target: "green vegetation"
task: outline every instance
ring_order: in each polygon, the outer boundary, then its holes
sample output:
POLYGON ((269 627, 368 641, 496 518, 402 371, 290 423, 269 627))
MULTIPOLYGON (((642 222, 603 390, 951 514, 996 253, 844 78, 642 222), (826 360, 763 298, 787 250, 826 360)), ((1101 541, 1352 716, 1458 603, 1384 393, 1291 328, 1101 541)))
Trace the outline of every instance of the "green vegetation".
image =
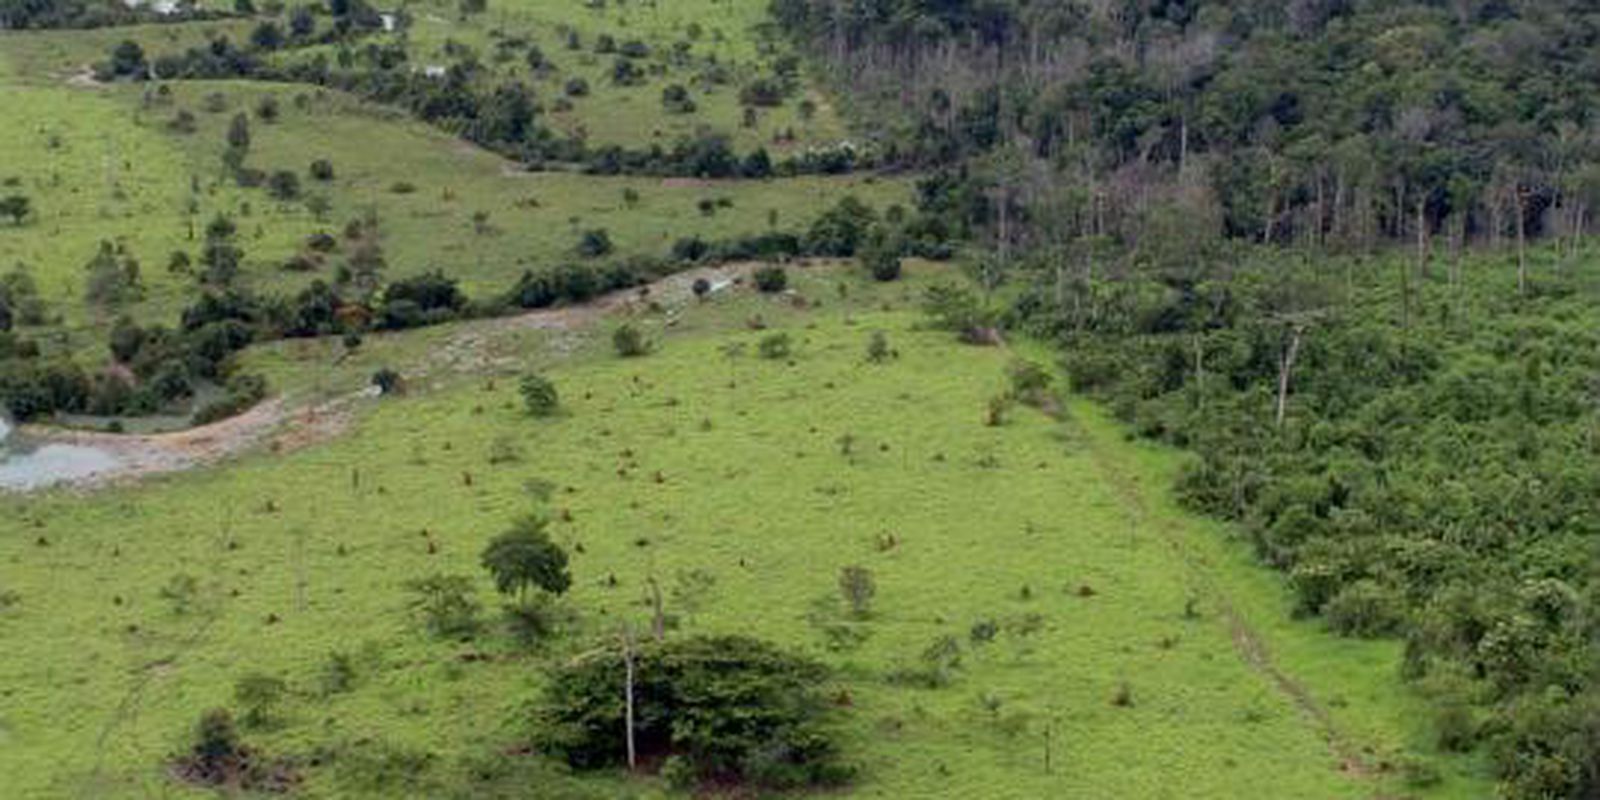
POLYGON ((746 636, 692 638, 644 645, 636 654, 627 644, 592 655, 560 671, 548 686, 546 705, 539 710, 547 749, 581 769, 637 763, 638 754, 655 755, 669 753, 660 771, 678 788, 691 788, 704 781, 732 781, 779 789, 843 784, 851 777, 851 769, 835 763, 837 747, 823 726, 831 707, 823 689, 830 672, 820 663, 781 652, 769 644, 746 636), (632 728, 614 712, 618 697, 638 698, 632 728))
MULTIPOLYGON (((150 768, 175 751, 197 714, 231 700, 236 682, 248 673, 280 676, 290 689, 249 743, 276 758, 319 754, 318 767, 296 758, 304 796, 493 795, 534 780, 570 796, 610 795, 619 785, 615 772, 564 774, 539 756, 505 756, 544 730, 523 713, 577 655, 617 659, 618 624, 631 620, 645 665, 658 625, 666 639, 748 633, 828 667, 829 737, 860 790, 907 794, 1010 792, 1039 796, 1176 790, 1195 796, 1366 796, 1403 778, 1375 767, 1368 778, 1340 771, 1321 724, 1237 649, 1235 624, 1249 619, 1263 648, 1329 718, 1335 740, 1374 749, 1374 760, 1427 759, 1444 777, 1439 796, 1480 796, 1472 761, 1436 754, 1415 705, 1394 679, 1401 653, 1388 643, 1341 642, 1289 617, 1282 591, 1209 525, 1172 510, 1162 491, 1173 456, 1132 447, 1085 406, 1060 419, 1023 409, 1002 429, 981 424, 987 397, 1009 386, 1007 353, 963 346, 904 308, 933 281, 913 265, 904 284, 878 284, 847 271, 795 271, 791 288, 816 302, 805 308, 749 290, 689 304, 647 360, 618 359, 609 348, 610 321, 586 330, 591 344, 566 352, 548 331, 508 329, 488 350, 521 354, 492 386, 473 376, 365 405, 352 433, 312 448, 84 497, 65 492, 0 501, 23 529, 0 539, 8 587, 24 598, 0 619, 10 646, 0 661, 14 691, 0 706, 18 761, 8 772, 24 796, 94 787, 102 795, 135 793, 166 780, 150 768), (488 624, 479 609, 493 582, 480 561, 488 543, 530 507, 549 511, 549 538, 568 553, 571 585, 559 601, 574 618, 530 652, 515 629, 488 624), (564 416, 530 427, 515 378, 535 365, 563 387, 564 416), (155 597, 179 561, 199 572, 190 614, 177 616, 155 597), (794 365, 755 358, 755 342, 772 331, 789 333, 798 344, 794 365), (874 365, 862 357, 869 330, 886 331, 900 357, 874 365), (484 453, 499 439, 525 446, 524 460, 489 463, 484 453), (118 745, 104 757, 77 745, 109 724, 118 745), (94 590, 57 594, 63 569, 86 576, 94 590), (116 716, 119 698, 141 686, 138 717, 116 716), (27 677, 48 662, 75 692, 27 677), (1138 701, 1124 709, 1111 702, 1123 682, 1138 701), (753 314, 767 319, 767 333, 743 330, 753 314), (331 662, 343 677, 326 693, 331 662), (842 280, 851 301, 832 301, 842 280)), ((372 367, 350 365, 347 386, 361 386, 372 367)), ((372 356, 415 373, 397 350, 372 356)), ((489 322, 437 329, 462 336, 489 322)), ((667 775, 637 788, 663 792, 667 775)), ((660 316, 631 320, 658 332, 660 316)))
POLYGON ((1204 282, 1188 295, 1150 280, 1126 282, 1088 302, 1082 318, 1064 307, 1026 299, 1028 324, 1058 332, 1075 388, 1099 394, 1138 433, 1194 449, 1199 456, 1176 483, 1186 506, 1239 523, 1262 561, 1286 571, 1300 613, 1320 616, 1331 630, 1352 637, 1398 636, 1405 640, 1404 676, 1437 704, 1440 744, 1460 751, 1482 746, 1492 754, 1511 796, 1583 796, 1600 753, 1588 733, 1596 718, 1589 702, 1594 659, 1586 627, 1595 612, 1590 491, 1600 480, 1592 463, 1596 438, 1594 296, 1573 273, 1540 270, 1529 297, 1515 292, 1515 268, 1476 258, 1462 266, 1462 281, 1411 274, 1407 261, 1361 266, 1248 267, 1230 281, 1204 282))
POLYGON ((0 0, 0 432, 0 477, 85 453, 110 464, 81 486, 0 497, 0 770, 10 797, 141 796, 222 791, 336 797, 591 797, 824 792, 889 796, 1590 797, 1600 794, 1600 570, 1596 570, 1600 348, 1590 228, 1600 197, 1592 9, 1581 3, 1078 2, 858 0, 432 0, 385 9, 360 1, 176 5, 92 0, 0 0))

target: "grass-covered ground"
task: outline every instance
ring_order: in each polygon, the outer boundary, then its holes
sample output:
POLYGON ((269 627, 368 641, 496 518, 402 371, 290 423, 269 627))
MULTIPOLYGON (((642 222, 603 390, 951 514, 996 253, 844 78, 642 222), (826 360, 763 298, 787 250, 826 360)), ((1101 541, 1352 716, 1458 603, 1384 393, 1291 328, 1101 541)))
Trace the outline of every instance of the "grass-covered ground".
POLYGON ((419 5, 409 36, 414 62, 442 64, 450 61, 443 51, 446 41, 466 44, 478 50, 498 75, 530 81, 552 111, 550 121, 564 133, 580 133, 593 144, 616 144, 630 147, 667 146, 705 126, 729 134, 739 151, 764 146, 779 155, 812 145, 830 145, 849 138, 829 100, 820 92, 804 89, 777 106, 758 108, 754 126, 746 126, 739 94, 748 83, 772 73, 777 44, 756 34, 769 21, 764 0, 682 0, 677 2, 593 4, 577 0, 514 0, 464 20, 454 13, 455 3, 419 5), (610 77, 616 54, 595 52, 601 36, 609 36, 620 45, 634 39, 650 47, 651 56, 641 61, 660 70, 638 86, 617 86, 610 77), (539 48, 555 68, 537 75, 517 58, 496 62, 492 55, 507 33, 524 36, 539 48), (662 104, 662 89, 673 84, 684 86, 697 107, 693 113, 667 113, 662 104), (572 110, 555 111, 554 101, 574 77, 588 82, 592 93, 572 99, 572 110), (809 117, 801 112, 801 104, 808 99, 814 108, 809 117), (576 33, 579 47, 572 50, 567 32, 576 33))
POLYGON ((572 775, 518 748, 523 706, 537 696, 542 666, 581 650, 628 618, 647 626, 646 581, 659 581, 684 632, 750 632, 812 653, 838 668, 844 750, 863 770, 854 793, 884 797, 1374 797, 1407 793, 1401 765, 1425 758, 1445 775, 1428 796, 1483 797, 1470 766, 1433 757, 1397 679, 1395 646, 1333 639, 1310 623, 1290 623, 1280 584, 1228 543, 1227 530, 1179 513, 1165 500, 1173 455, 1131 444, 1091 407, 1072 403, 1060 419, 1020 408, 1003 427, 985 425, 987 400, 1004 389, 1008 351, 960 347, 943 332, 923 330, 910 301, 928 277, 878 287, 833 270, 796 276, 809 308, 737 288, 674 316, 637 317, 661 347, 645 359, 617 359, 606 344, 613 319, 569 331, 502 326, 484 347, 515 358, 498 371, 543 368, 561 390, 565 413, 544 421, 523 414, 511 377, 462 378, 364 406, 353 429, 330 443, 83 497, 69 491, 0 501, 0 587, 15 596, 0 616, 0 766, 12 797, 118 797, 177 792, 162 770, 204 708, 230 704, 234 680, 255 670, 284 677, 292 691, 276 722, 247 736, 269 752, 301 759, 305 796, 526 796, 651 796, 665 791, 654 779, 572 775), (468 643, 431 640, 405 611, 405 580, 435 572, 472 575, 485 602, 494 603, 477 554, 512 518, 539 506, 556 515, 557 539, 573 551, 575 627, 541 649, 524 653, 498 632, 468 643), (870 568, 879 588, 864 643, 831 651, 817 623, 841 619, 836 575, 847 564, 870 568), (886 680, 947 633, 961 643, 961 664, 945 689, 908 688, 886 680), (348 691, 324 693, 320 678, 333 652, 350 655, 356 676, 348 691), (758 339, 777 331, 794 337, 792 360, 758 358, 758 339), (191 608, 180 613, 161 590, 182 574, 198 580, 191 608), (885 331, 899 358, 873 365, 863 357, 871 331, 885 331), (992 643, 977 643, 969 632, 983 620, 999 626, 992 643), (1259 654, 1241 649, 1241 620, 1265 647, 1259 654), (1304 687, 1299 701, 1262 664, 1304 687), (549 502, 536 500, 539 481, 556 487, 549 502), (757 314, 771 327, 758 333, 745 324, 757 314))
MULTIPOLYGON (((747 632, 815 655, 834 667, 845 758, 862 768, 852 793, 878 797, 1485 797, 1479 764, 1435 754, 1419 701, 1399 682, 1396 644, 1338 639, 1291 617, 1280 577, 1256 567, 1228 529, 1181 512, 1167 498, 1178 456, 1132 443, 1093 406, 1070 400, 1059 415, 1018 408, 1003 427, 984 424, 1014 352, 968 348, 923 327, 914 302, 938 268, 916 262, 904 283, 869 284, 837 264, 792 272, 805 307, 738 286, 700 304, 630 312, 662 346, 646 359, 618 360, 607 341, 616 320, 587 312, 443 325, 344 345, 334 337, 259 344, 240 355, 241 372, 264 375, 291 408, 282 443, 220 466, 102 491, 0 496, 0 797, 183 796, 165 769, 204 709, 233 703, 234 681, 255 671, 283 677, 291 693, 272 723, 245 733, 266 752, 296 759, 306 797, 631 797, 667 793, 653 776, 577 775, 523 748, 527 703, 537 697, 544 671, 630 621, 647 626, 647 582, 656 579, 682 632, 747 632), (514 517, 537 507, 555 515, 558 540, 573 551, 575 625, 537 650, 520 649, 496 626, 472 643, 431 639, 405 609, 405 581, 436 572, 471 575, 492 619, 497 606, 477 554, 514 517), (836 579, 847 564, 872 569, 879 591, 859 646, 832 649, 823 629, 843 620, 836 579), (385 365, 414 378, 408 397, 357 401, 348 426, 303 425, 307 406, 355 392, 385 365), (890 682, 946 634, 962 651, 950 686, 922 690, 890 682), (521 413, 515 378, 527 368, 547 371, 565 399, 561 417, 537 421, 521 413), (791 359, 760 359, 759 340, 777 331, 794 338, 791 359), (881 365, 864 359, 870 332, 883 330, 899 357, 881 365), (350 684, 334 692, 324 679, 336 653, 354 667, 350 684)), ((35 214, 19 227, 0 222, 0 272, 21 264, 38 284, 50 318, 19 333, 97 365, 115 314, 168 325, 199 294, 193 278, 166 269, 172 251, 199 252, 199 229, 220 213, 238 222, 245 288, 284 294, 331 275, 346 253, 311 273, 282 270, 309 234, 376 217, 391 279, 440 268, 477 299, 505 290, 519 274, 568 262, 583 231, 606 229, 619 257, 665 254, 675 240, 798 230, 849 193, 878 209, 913 204, 911 175, 720 182, 531 172, 393 110, 308 86, 239 82, 91 85, 81 71, 126 38, 155 56, 202 44, 217 31, 243 42, 253 20, 0 35, 0 194, 27 193, 35 214), (141 262, 145 299, 111 310, 85 303, 83 266, 103 238, 119 241, 141 262), (237 185, 222 170, 225 131, 236 112, 250 116, 249 167, 299 174, 303 197, 285 202, 237 185), (332 162, 332 180, 310 178, 314 158, 332 162), (270 95, 280 111, 269 123, 257 111, 270 95), (192 132, 170 124, 190 112, 192 132)), ((464 44, 485 63, 484 81, 533 80, 545 122, 597 144, 667 145, 706 126, 779 155, 848 138, 828 98, 805 86, 746 127, 738 91, 781 57, 759 33, 765 0, 511 0, 464 19, 453 2, 410 5, 409 63, 422 68, 464 44), (650 46, 643 85, 618 87, 607 77, 617 56, 595 52, 601 34, 650 46), (536 44, 557 67, 539 76, 497 44, 517 36, 536 44), (660 94, 672 82, 688 87, 696 113, 667 113, 660 94), (592 91, 555 108, 573 77, 592 91)))
MULTIPOLYGON (((201 45, 219 34, 244 44, 257 20, 237 19, 81 30, 0 33, 0 193, 28 195, 34 212, 22 226, 0 225, 0 271, 21 267, 37 282, 49 324, 31 332, 50 351, 100 356, 109 322, 124 313, 146 324, 170 324, 196 294, 193 277, 167 269, 175 250, 198 257, 205 223, 221 214, 236 220, 245 257, 242 287, 290 294, 315 279, 329 280, 346 253, 331 253, 323 271, 288 273, 281 268, 315 231, 336 233, 351 219, 376 217, 391 279, 442 268, 477 299, 503 292, 524 270, 544 271, 570 259, 583 232, 603 228, 616 246, 612 257, 664 256, 679 237, 712 240, 773 230, 801 231, 824 209, 850 193, 878 208, 911 204, 910 180, 868 175, 718 182, 636 177, 601 178, 564 172, 531 173, 398 111, 306 85, 203 81, 96 85, 85 72, 124 39, 138 42, 151 59, 201 45), (120 243, 139 262, 144 298, 109 309, 85 302, 85 266, 103 240, 120 243), (298 200, 276 201, 263 189, 238 187, 221 162, 229 121, 239 112, 251 118, 249 168, 296 173, 304 187, 298 200), (333 163, 334 179, 314 181, 307 170, 316 158, 333 163), (257 111, 268 96, 277 99, 281 113, 269 123, 257 111), (171 124, 192 113, 191 130, 171 124)), ((418 70, 449 42, 472 49, 486 65, 482 82, 533 81, 545 123, 568 132, 582 128, 590 142, 665 146, 705 128, 728 133, 742 153, 793 127, 798 138, 773 151, 837 141, 843 134, 824 97, 804 88, 780 107, 760 109, 756 128, 745 127, 738 96, 741 86, 770 72, 774 55, 757 34, 766 6, 754 1, 676 3, 669 9, 629 4, 604 9, 575 1, 497 5, 488 13, 462 17, 454 4, 413 5, 406 45, 418 70), (620 42, 645 41, 657 68, 640 86, 617 86, 606 76, 616 55, 595 53, 601 32, 620 42), (496 59, 497 43, 516 37, 538 46, 557 66, 546 74, 533 75, 519 48, 514 59, 496 59), (661 104, 661 88, 673 82, 689 85, 700 110, 693 114, 669 114, 661 104), (584 78, 592 89, 563 112, 555 103, 572 77, 584 78), (799 119, 799 102, 809 96, 818 110, 808 121, 799 119), (726 74, 724 84, 701 79, 712 66, 726 74), (567 49, 568 29, 583 45, 567 49)))
POLYGON ((706 182, 638 177, 598 177, 559 172, 525 173, 499 158, 388 110, 310 87, 239 82, 175 83, 170 97, 149 103, 136 86, 106 90, 0 84, 0 102, 21 113, 0 115, 0 147, 21 157, 0 167, 0 177, 30 195, 36 212, 25 225, 0 227, 0 269, 25 265, 74 350, 99 349, 105 324, 118 312, 169 325, 194 295, 193 278, 166 268, 174 250, 198 256, 205 223, 222 213, 236 220, 246 255, 243 286, 290 292, 316 279, 330 280, 343 254, 333 254, 325 271, 290 273, 281 268, 314 231, 337 233, 347 220, 376 215, 391 279, 442 268, 476 298, 503 292, 526 270, 544 270, 570 260, 584 230, 606 229, 619 255, 665 256, 678 238, 695 235, 710 240, 774 229, 801 230, 823 209, 850 193, 879 208, 911 202, 907 181, 870 175, 706 182), (220 160, 230 119, 240 111, 250 114, 270 94, 282 107, 276 123, 253 123, 250 165, 269 171, 290 170, 301 176, 305 200, 282 202, 257 189, 241 189, 225 178, 220 160), (102 239, 120 241, 139 260, 146 293, 143 301, 114 309, 96 309, 84 301, 84 268, 102 239), (332 161, 335 179, 319 183, 306 174, 312 159, 332 161), (195 132, 178 134, 167 124, 183 109, 196 115, 195 132), (203 111, 206 96, 221 94, 223 111, 203 111), (306 207, 313 196, 328 202, 320 216, 306 207), (700 207, 704 199, 716 204, 709 216, 700 207))

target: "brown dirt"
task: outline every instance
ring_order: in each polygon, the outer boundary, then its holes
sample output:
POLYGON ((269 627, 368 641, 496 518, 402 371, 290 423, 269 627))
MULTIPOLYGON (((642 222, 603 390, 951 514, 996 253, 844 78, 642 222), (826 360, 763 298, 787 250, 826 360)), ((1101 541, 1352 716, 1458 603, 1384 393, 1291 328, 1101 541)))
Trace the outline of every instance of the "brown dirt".
POLYGON ((77 72, 65 77, 64 82, 71 87, 83 89, 101 89, 105 87, 95 78, 92 66, 85 65, 77 72))
MULTIPOLYGON (((313 405, 293 407, 288 397, 273 397, 234 417, 182 431, 137 435, 68 430, 37 425, 24 426, 20 432, 32 440, 93 446, 115 455, 121 463, 117 467, 68 484, 83 490, 132 481, 153 475, 209 465, 264 447, 274 453, 293 452, 337 437, 349 428, 364 401, 376 397, 372 390, 363 390, 313 405)), ((530 328, 563 332, 551 345, 562 356, 573 351, 594 326, 607 315, 629 315, 642 312, 654 303, 664 309, 670 326, 680 307, 692 298, 692 284, 702 277, 723 290, 734 285, 759 265, 752 263, 738 263, 683 271, 643 287, 611 293, 587 304, 534 311, 518 315, 470 323, 433 352, 411 377, 412 387, 426 386, 426 378, 437 373, 474 374, 515 365, 519 360, 493 357, 495 343, 511 332, 530 328)))

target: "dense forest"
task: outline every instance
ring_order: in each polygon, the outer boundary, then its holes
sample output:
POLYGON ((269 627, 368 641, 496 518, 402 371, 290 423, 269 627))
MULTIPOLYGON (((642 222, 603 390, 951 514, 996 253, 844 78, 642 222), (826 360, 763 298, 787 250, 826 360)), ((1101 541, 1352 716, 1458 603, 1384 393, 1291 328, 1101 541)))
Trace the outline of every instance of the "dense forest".
POLYGON ((979 156, 1001 242, 1061 245, 1105 236, 1135 244, 1172 211, 1236 239, 1363 248, 1382 240, 1511 241, 1539 235, 1581 238, 1600 193, 1600 144, 1592 114, 1600 70, 1595 48, 1600 12, 1583 2, 1367 2, 1356 0, 1173 2, 1030 2, 1026 0, 858 0, 774 0, 777 25, 798 37, 863 109, 890 106, 899 111, 878 119, 880 133, 903 163, 944 166, 979 156))
POLYGON ((1488 752, 1507 798, 1600 796, 1600 609, 1595 546, 1600 380, 1594 285, 1579 266, 1600 183, 1600 141, 1594 121, 1600 15, 1591 4, 1483 2, 961 2, 774 0, 774 14, 850 101, 888 161, 936 170, 922 185, 923 211, 982 244, 969 260, 985 294, 939 293, 928 302, 937 319, 971 338, 997 324, 1060 342, 1075 388, 1101 396, 1141 434, 1191 449, 1198 457, 1176 488, 1189 507, 1240 523, 1262 561, 1285 571, 1301 609, 1344 635, 1405 640, 1404 676, 1434 703, 1439 746, 1488 752))

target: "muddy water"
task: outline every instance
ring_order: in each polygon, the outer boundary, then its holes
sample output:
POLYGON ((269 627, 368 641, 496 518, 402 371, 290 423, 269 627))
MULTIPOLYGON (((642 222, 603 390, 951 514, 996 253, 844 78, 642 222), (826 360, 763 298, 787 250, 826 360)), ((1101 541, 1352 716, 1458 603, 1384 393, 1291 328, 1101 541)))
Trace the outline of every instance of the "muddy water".
POLYGON ((0 416, 0 491, 8 490, 21 491, 40 488, 59 483, 81 480, 117 467, 121 462, 115 455, 96 447, 68 444, 49 444, 33 445, 17 437, 10 422, 0 416))

